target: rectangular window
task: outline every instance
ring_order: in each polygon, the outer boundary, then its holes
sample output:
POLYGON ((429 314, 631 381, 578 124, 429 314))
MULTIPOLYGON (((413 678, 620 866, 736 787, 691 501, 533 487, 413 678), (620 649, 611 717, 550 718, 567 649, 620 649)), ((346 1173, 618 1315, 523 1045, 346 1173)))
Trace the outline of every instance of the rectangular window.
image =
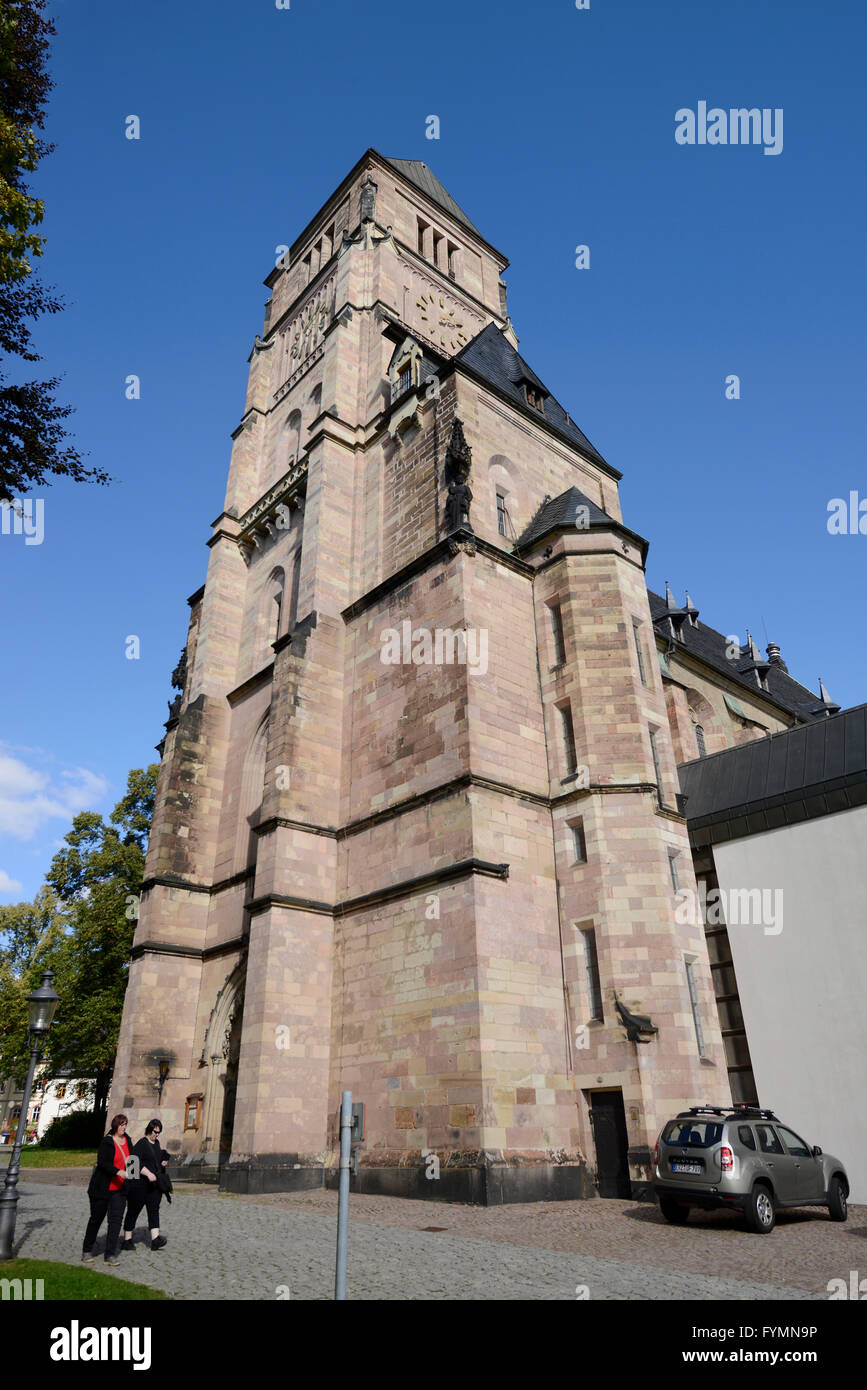
POLYGON ((574 862, 577 864, 583 864, 587 862, 586 840, 582 817, 570 825, 573 839, 574 862))
POLYGON ((567 766, 567 774, 573 774, 577 768, 577 760, 571 707, 567 704, 558 707, 560 716, 565 758, 567 766))
POLYGON ((322 254, 323 263, 330 259, 332 253, 334 241, 334 224, 332 224, 323 235, 322 254))
POLYGON ((661 808, 664 805, 663 798, 662 779, 657 744, 657 731, 650 726, 649 733, 651 750, 655 777, 656 778, 658 803, 661 808))
POLYGON ((497 493, 497 511, 498 533, 504 536, 507 534, 506 529, 506 517, 507 515, 504 495, 497 493))
POLYGON ((197 1093, 187 1097, 185 1104, 185 1113, 184 1128, 197 1130, 199 1128, 200 1116, 200 1105, 203 1098, 202 1093, 197 1093))
POLYGON ((702 726, 697 724, 695 727, 695 731, 699 757, 706 757, 706 743, 702 726))
POLYGON ((303 263, 304 277, 305 283, 309 282, 311 275, 311 255, 310 253, 304 258, 303 263))
POLYGON ((86 1092, 86 1087, 85 1083, 78 1083, 76 1087, 76 1097, 78 1100, 85 1098, 86 1092))
POLYGON ((594 1021, 603 1021, 602 995, 595 938, 595 929, 582 929, 585 958, 585 967, 590 1007, 590 1019, 594 1021))
POLYGON ((640 624, 637 620, 633 619, 633 632, 636 651, 641 682, 646 687, 648 683, 642 643, 640 633, 640 624))
POLYGON ((419 217, 417 220, 417 247, 419 255, 425 256, 426 238, 426 234, 430 226, 419 217))
POLYGON ((457 264, 457 260, 459 248, 453 243, 447 242, 448 270, 449 277, 454 280, 456 278, 457 264))
POLYGON ((560 602, 556 601, 548 604, 551 617, 554 652, 554 665, 559 666, 565 664, 566 657, 562 613, 560 602))
POLYGON ((694 964, 690 961, 686 961, 685 964, 688 987, 699 1054, 700 1058, 705 1056, 704 1040, 698 1006, 694 974, 694 964))
POLYGON ((57 1085, 55 1094, 57 1099, 64 1099, 66 1094, 66 1087, 65 1083, 61 1083, 57 1085))
POLYGON ((412 371, 411 364, 408 364, 400 370, 398 386, 398 394, 400 395, 409 390, 412 384, 412 371))
POLYGON ((669 853, 669 860, 671 879, 674 891, 677 893, 680 889, 679 879, 676 862, 679 854, 675 853, 669 853))
POLYGON ((433 262, 437 267, 441 267, 442 261, 442 245, 444 238, 442 234, 434 230, 433 233, 433 262))

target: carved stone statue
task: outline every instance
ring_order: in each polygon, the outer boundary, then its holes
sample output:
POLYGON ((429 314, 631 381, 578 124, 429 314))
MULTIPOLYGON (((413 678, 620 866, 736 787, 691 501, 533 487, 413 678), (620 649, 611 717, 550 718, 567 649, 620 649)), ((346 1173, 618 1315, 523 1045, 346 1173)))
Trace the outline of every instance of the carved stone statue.
POLYGON ((449 484, 445 508, 445 525, 447 534, 461 528, 472 530, 469 517, 473 493, 469 485, 472 459, 472 452, 465 438, 461 421, 456 418, 453 423, 452 432, 446 456, 446 476, 449 484))
POLYGON ((187 679, 187 649, 185 644, 177 665, 172 674, 171 681, 172 687, 183 692, 185 688, 187 679))
POLYGON ((447 532, 451 532, 460 528, 469 526, 469 510, 472 499, 472 492, 468 485, 461 481, 454 481, 449 486, 448 495, 445 507, 445 521, 447 532))
POLYGON ((360 215, 362 223, 375 221, 376 211, 377 184, 368 177, 362 186, 360 204, 360 215))

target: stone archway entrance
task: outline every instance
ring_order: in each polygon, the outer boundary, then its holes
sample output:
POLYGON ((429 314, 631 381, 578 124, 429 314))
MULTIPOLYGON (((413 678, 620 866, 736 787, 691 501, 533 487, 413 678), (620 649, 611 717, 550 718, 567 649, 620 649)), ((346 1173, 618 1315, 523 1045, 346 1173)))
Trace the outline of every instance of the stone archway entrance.
POLYGON ((243 1013, 246 972, 246 960, 237 965, 220 990, 211 1015, 205 1040, 204 1057, 208 1070, 203 1106, 201 1150, 206 1164, 219 1168, 228 1161, 231 1151, 243 1013))

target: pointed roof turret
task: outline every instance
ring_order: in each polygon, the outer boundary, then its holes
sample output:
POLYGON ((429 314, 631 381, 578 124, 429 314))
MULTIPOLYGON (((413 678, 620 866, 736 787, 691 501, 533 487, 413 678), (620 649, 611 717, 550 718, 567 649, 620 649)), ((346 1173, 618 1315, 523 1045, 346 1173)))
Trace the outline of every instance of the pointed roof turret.
POLYGON ((737 668, 739 673, 754 676, 757 686, 763 690, 767 690, 767 673, 770 669, 770 663, 762 657, 761 653, 756 644, 749 629, 747 629, 747 645, 745 650, 748 659, 740 663, 737 668))
POLYGON ((816 706, 813 712, 820 715, 823 714, 828 717, 839 712, 841 707, 833 702, 822 681, 821 677, 819 677, 819 690, 821 698, 821 703, 816 706))

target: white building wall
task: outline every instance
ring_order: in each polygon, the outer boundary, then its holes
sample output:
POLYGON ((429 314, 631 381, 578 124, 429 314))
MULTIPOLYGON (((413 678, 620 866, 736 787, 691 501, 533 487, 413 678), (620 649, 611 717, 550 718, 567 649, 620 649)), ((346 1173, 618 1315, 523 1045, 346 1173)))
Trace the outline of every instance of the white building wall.
POLYGON ((735 925, 726 919, 760 1105, 770 1108, 809 1142, 842 1159, 850 1178, 850 1201, 867 1204, 867 832, 867 807, 861 807, 713 847, 719 884, 729 905, 733 889, 782 889, 782 924, 735 925))

